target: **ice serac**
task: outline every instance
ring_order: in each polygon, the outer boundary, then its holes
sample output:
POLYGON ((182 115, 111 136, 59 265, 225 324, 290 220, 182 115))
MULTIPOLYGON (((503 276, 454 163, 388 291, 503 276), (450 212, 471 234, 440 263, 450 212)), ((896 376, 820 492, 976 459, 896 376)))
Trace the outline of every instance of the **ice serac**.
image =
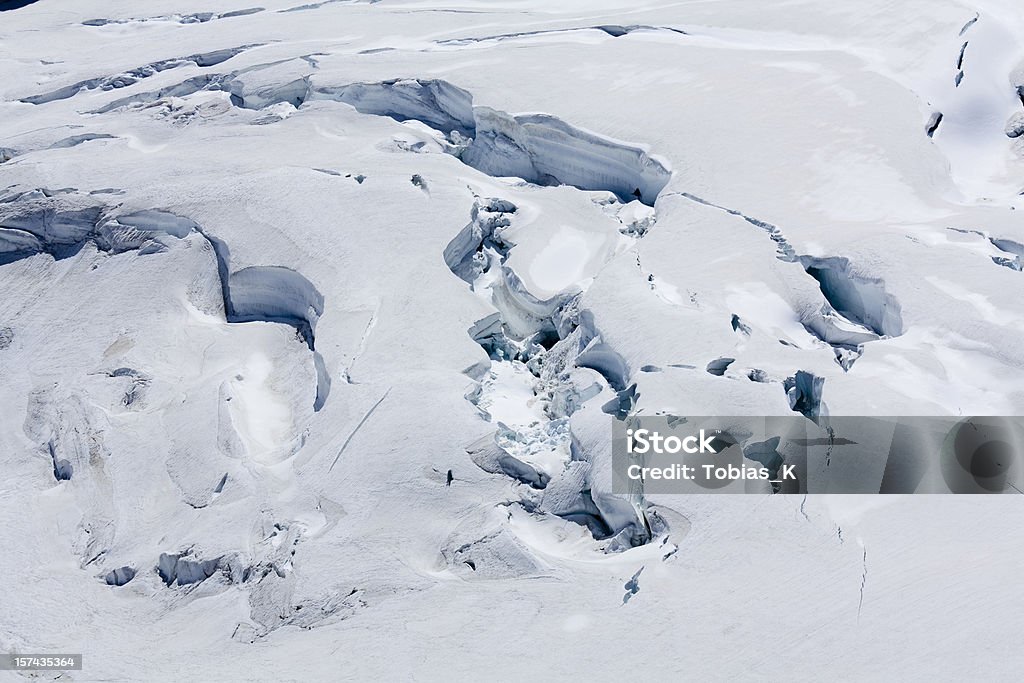
POLYGON ((454 237, 443 252, 444 259, 449 268, 464 281, 472 284, 487 266, 486 250, 491 249, 500 257, 507 254, 508 246, 496 232, 511 226, 509 216, 517 211, 517 207, 510 202, 499 199, 489 199, 474 203, 471 213, 471 221, 454 237))
POLYGON ((517 245, 506 239, 506 231, 514 228, 518 208, 507 200, 491 198, 475 201, 470 222, 451 240, 443 255, 447 266, 478 293, 487 296, 497 311, 477 322, 468 332, 492 359, 484 377, 466 396, 497 429, 466 448, 472 460, 484 471, 504 475, 525 485, 518 505, 529 512, 552 515, 585 527, 604 552, 614 553, 647 543, 666 527, 651 516, 642 494, 625 500, 607 490, 604 475, 611 459, 604 438, 608 412, 598 408, 613 395, 614 415, 628 414, 636 405, 636 384, 630 384, 631 371, 628 362, 601 336, 591 311, 580 308, 580 292, 572 287, 542 301, 532 296, 506 261, 517 245), (506 424, 490 410, 494 404, 507 407, 507 392, 526 397, 527 402, 542 406, 542 414, 524 420, 521 414, 508 413, 516 424, 506 424), (603 394, 604 402, 588 406, 584 404, 603 394))
POLYGON ((841 257, 819 258, 804 256, 799 258, 807 273, 817 280, 825 298, 836 311, 850 320, 866 327, 880 336, 899 336, 904 332, 900 305, 896 298, 887 292, 883 280, 862 275, 853 269, 848 259, 841 257))
POLYGON ((460 136, 452 142, 464 143, 466 138, 473 138, 467 146, 459 145, 454 151, 464 163, 486 174, 502 177, 513 176, 541 185, 570 185, 581 189, 610 191, 625 202, 637 199, 651 206, 670 179, 672 173, 664 164, 650 157, 643 148, 582 130, 548 114, 514 115, 484 106, 475 105, 469 92, 443 80, 396 79, 378 82, 337 85, 320 84, 313 78, 310 99, 331 99, 347 103, 362 113, 386 116, 402 121, 417 120, 450 136, 454 132, 460 136))
POLYGON ((824 413, 822 399, 822 395, 825 378, 801 370, 785 380, 783 385, 792 410, 812 419, 816 418, 824 413))
POLYGON ((466 543, 454 549, 444 548, 443 553, 452 565, 457 566, 461 565, 470 570, 473 579, 497 579, 521 577, 536 573, 539 567, 536 562, 508 529, 501 529, 470 543, 466 543))
POLYGON ((310 84, 304 68, 293 62, 288 62, 249 70, 245 73, 238 73, 226 79, 223 88, 230 92, 232 104, 249 109, 259 109, 281 103, 288 103, 295 107, 299 106, 310 96, 310 84))
POLYGON ((322 356, 315 348, 315 330, 317 322, 324 311, 324 297, 310 281, 294 270, 280 266, 250 266, 230 274, 226 291, 229 322, 247 322, 260 320, 290 324, 297 329, 313 353, 318 380, 314 408, 318 410, 323 407, 330 390, 331 379, 322 356))
POLYGON ((503 475, 516 480, 535 489, 542 489, 546 487, 550 479, 549 475, 526 463, 512 455, 498 445, 494 436, 489 434, 465 448, 475 464, 486 472, 503 475))
POLYGON ((1024 112, 1015 112, 1006 123, 1004 131, 1008 138, 1018 138, 1024 135, 1024 112))
POLYGON ((728 368, 735 360, 734 358, 726 357, 720 357, 709 362, 706 367, 706 371, 710 374, 718 376, 723 376, 728 368))
POLYGON ((116 253, 130 249, 139 249, 142 254, 162 250, 161 235, 182 239, 195 230, 205 237, 216 254, 224 301, 226 320, 233 323, 258 321, 279 322, 295 327, 313 354, 318 377, 315 406, 317 410, 323 406, 330 389, 330 378, 321 355, 315 349, 315 326, 324 309, 324 298, 313 284, 294 270, 280 266, 252 266, 230 273, 230 250, 222 240, 210 234, 189 218, 158 210, 145 210, 120 216, 100 226, 96 242, 102 247, 116 253))
POLYGON ((105 208, 101 202, 72 190, 64 191, 53 191, 45 189, 37 189, 13 195, 0 202, 0 252, 45 251, 52 252, 59 247, 78 244, 89 238, 105 208))
POLYGON ((87 20, 82 22, 82 26, 99 27, 117 24, 139 23, 164 21, 182 24, 198 24, 220 19, 245 16, 265 11, 263 7, 252 7, 254 8, 240 9, 218 14, 213 12, 199 12, 183 14, 173 14, 150 17, 125 18, 119 19, 97 18, 87 20))
POLYGON ((13 255, 38 253, 43 250, 43 244, 38 237, 27 231, 0 227, 0 264, 17 257, 13 255))
POLYGON ((25 435, 48 458, 54 480, 66 483, 81 515, 76 525, 73 546, 80 559, 81 566, 87 566, 109 551, 114 541, 118 522, 113 497, 113 484, 109 472, 110 452, 104 439, 109 429, 106 414, 77 391, 59 382, 44 385, 32 391, 29 397, 23 429, 25 435))
POLYGON ((229 76, 221 74, 203 74, 186 79, 181 82, 153 91, 138 93, 119 98, 97 109, 95 113, 105 113, 134 104, 147 104, 164 98, 175 97, 184 97, 203 90, 217 90, 221 89, 221 84, 229 80, 229 76))
POLYGON ((227 244, 191 219, 165 210, 149 209, 111 216, 113 209, 91 195, 71 189, 60 190, 37 189, 13 194, 0 200, 0 265, 43 252, 59 258, 75 253, 87 242, 93 242, 101 250, 111 254, 133 251, 146 255, 166 251, 172 241, 183 240, 194 234, 206 239, 216 256, 226 319, 230 323, 261 321, 283 323, 295 327, 313 354, 318 380, 314 406, 318 410, 324 405, 330 390, 331 380, 322 356, 315 348, 315 326, 324 309, 324 298, 312 283, 294 270, 279 266, 251 266, 232 273, 230 269, 230 251, 227 244))
POLYGON ((357 83, 339 86, 315 88, 314 99, 331 99, 349 104, 362 113, 387 116, 400 121, 418 120, 449 135, 453 131, 472 138, 475 127, 472 98, 468 92, 445 81, 434 79, 394 79, 375 83, 357 83))
POLYGON ((1002 238, 990 238, 991 244, 1001 251, 1009 255, 1008 257, 996 256, 991 257, 994 263, 1019 271, 1024 270, 1024 244, 1013 240, 1002 238))
POLYGON ((167 212, 154 210, 146 210, 119 216, 115 219, 105 222, 98 228, 97 243, 103 248, 115 253, 136 249, 146 250, 147 243, 154 245, 147 251, 155 251, 164 248, 160 237, 167 236, 182 240, 199 227, 193 220, 167 212))
POLYGON ((164 211, 151 209, 109 218, 111 208, 90 194, 84 194, 74 190, 49 190, 44 188, 19 193, 0 203, 0 253, 9 253, 8 258, 43 251, 59 257, 68 249, 73 249, 88 241, 94 242, 98 248, 113 254, 136 249, 144 254, 164 250, 167 238, 184 239, 193 231, 201 231, 195 221, 164 211))
POLYGON ((208 52, 189 55, 184 57, 167 59, 138 66, 121 73, 91 78, 73 83, 48 92, 22 98, 22 102, 36 105, 40 105, 71 98, 84 90, 113 90, 127 87, 161 72, 191 64, 201 67, 215 66, 255 46, 253 45, 244 45, 239 47, 225 48, 208 52))
MULTIPOLYGON (((474 103, 471 93, 442 79, 393 79, 376 82, 338 84, 322 83, 301 59, 248 68, 226 76, 209 75, 170 87, 180 94, 205 88, 228 90, 234 105, 256 110, 284 102, 298 107, 308 100, 332 100, 348 104, 361 113, 390 117, 399 121, 418 121, 443 133, 453 143, 450 151, 468 165, 491 176, 520 178, 539 185, 568 185, 587 190, 609 191, 625 202, 638 200, 650 206, 671 178, 671 171, 639 146, 621 142, 577 128, 550 114, 514 115, 474 103)), ((143 98, 147 101, 163 95, 150 92, 107 105, 112 108, 143 98)))
POLYGON ((179 553, 161 553, 156 570, 164 584, 170 587, 176 584, 180 586, 202 582, 214 575, 225 563, 224 557, 219 557, 208 560, 190 559, 190 551, 179 553))
POLYGON ((312 335, 319 317, 323 314, 324 298, 308 279, 290 268, 278 266, 250 266, 234 272, 230 275, 229 286, 232 319, 237 322, 260 320, 282 321, 298 326, 308 343, 312 344, 312 335))
POLYGON ((541 565, 527 547, 505 525, 504 515, 494 510, 485 510, 470 512, 443 543, 439 551, 453 571, 465 580, 478 581, 536 576, 541 569, 541 565))
POLYGON ((89 141, 107 139, 116 139, 116 136, 108 134, 89 133, 79 135, 71 136, 57 141, 50 145, 47 149, 64 149, 74 147, 89 141))
POLYGON ((575 366, 593 369, 603 377, 611 388, 618 392, 625 391, 629 376, 629 371, 625 361, 620 354, 609 345, 601 341, 600 336, 595 333, 593 337, 583 350, 575 359, 575 366))
POLYGON ((123 586, 132 580, 136 575, 136 570, 129 566, 122 566, 109 571, 104 577, 104 581, 107 585, 114 586, 123 586))
POLYGON ((474 110, 476 118, 476 130, 473 143, 462 154, 463 161, 487 174, 497 176, 515 176, 542 185, 566 184, 586 190, 610 190, 625 202, 637 199, 650 205, 669 181, 670 171, 639 147, 616 141, 576 128, 553 116, 536 114, 514 116, 488 107, 477 106, 474 110))

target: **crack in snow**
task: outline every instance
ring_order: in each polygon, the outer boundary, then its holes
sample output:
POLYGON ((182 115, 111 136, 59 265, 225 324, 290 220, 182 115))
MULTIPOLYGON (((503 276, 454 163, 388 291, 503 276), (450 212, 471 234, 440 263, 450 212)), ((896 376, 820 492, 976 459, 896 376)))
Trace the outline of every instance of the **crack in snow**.
POLYGON ((387 397, 391 390, 390 386, 384 393, 366 412, 346 439, 327 472, 332 471, 352 439, 377 408, 387 397))
POLYGON ((858 621, 859 623, 863 603, 868 571, 866 561, 867 554, 866 547, 863 549, 862 562, 862 574, 859 594, 858 611, 858 621))

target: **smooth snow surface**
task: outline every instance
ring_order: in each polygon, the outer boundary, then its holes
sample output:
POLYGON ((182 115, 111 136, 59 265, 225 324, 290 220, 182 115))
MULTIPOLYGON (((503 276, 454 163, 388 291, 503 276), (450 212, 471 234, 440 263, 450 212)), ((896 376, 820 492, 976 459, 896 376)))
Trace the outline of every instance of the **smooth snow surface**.
POLYGON ((1021 670, 1021 507, 1017 497, 651 496, 611 492, 611 422, 614 415, 1020 415, 1024 408, 1024 11, 1015 0, 712 2, 303 0, 40 0, 0 4, 0 654, 84 652, 85 668, 49 679, 85 681, 588 680, 1017 680, 1021 670))

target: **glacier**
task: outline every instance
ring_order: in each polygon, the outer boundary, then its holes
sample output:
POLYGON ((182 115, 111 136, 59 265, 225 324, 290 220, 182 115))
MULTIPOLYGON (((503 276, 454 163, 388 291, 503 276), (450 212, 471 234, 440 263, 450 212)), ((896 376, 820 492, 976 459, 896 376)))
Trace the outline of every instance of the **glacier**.
MULTIPOLYGON (((914 680, 1011 679, 1019 670, 1019 491, 1000 496, 787 494, 691 495, 613 491, 612 420, 638 415, 1017 416, 1024 410, 1024 221, 1024 12, 1011 0, 716 2, 329 0, 152 0, 0 1, 0 508, 0 653, 83 653, 82 671, 48 672, 54 680, 310 681, 625 678, 914 680)), ((743 457, 776 473, 790 453, 772 439, 747 446, 743 457)))

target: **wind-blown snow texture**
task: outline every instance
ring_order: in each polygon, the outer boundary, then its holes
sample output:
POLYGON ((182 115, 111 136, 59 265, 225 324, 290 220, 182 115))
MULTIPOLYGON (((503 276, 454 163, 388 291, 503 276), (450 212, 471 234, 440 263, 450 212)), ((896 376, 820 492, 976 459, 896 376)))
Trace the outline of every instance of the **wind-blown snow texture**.
MULTIPOLYGON (((1024 408, 1024 222, 1024 12, 1011 0, 742 3, 484 2, 232 0, 0 2, 0 548, 0 652, 84 652, 86 667, 71 680, 387 680, 670 679, 1008 679, 1020 676, 1020 504, 1014 497, 644 496, 611 493, 611 417, 635 414, 1019 415, 1024 408)), ((770 446, 747 457, 778 466, 770 446)))

